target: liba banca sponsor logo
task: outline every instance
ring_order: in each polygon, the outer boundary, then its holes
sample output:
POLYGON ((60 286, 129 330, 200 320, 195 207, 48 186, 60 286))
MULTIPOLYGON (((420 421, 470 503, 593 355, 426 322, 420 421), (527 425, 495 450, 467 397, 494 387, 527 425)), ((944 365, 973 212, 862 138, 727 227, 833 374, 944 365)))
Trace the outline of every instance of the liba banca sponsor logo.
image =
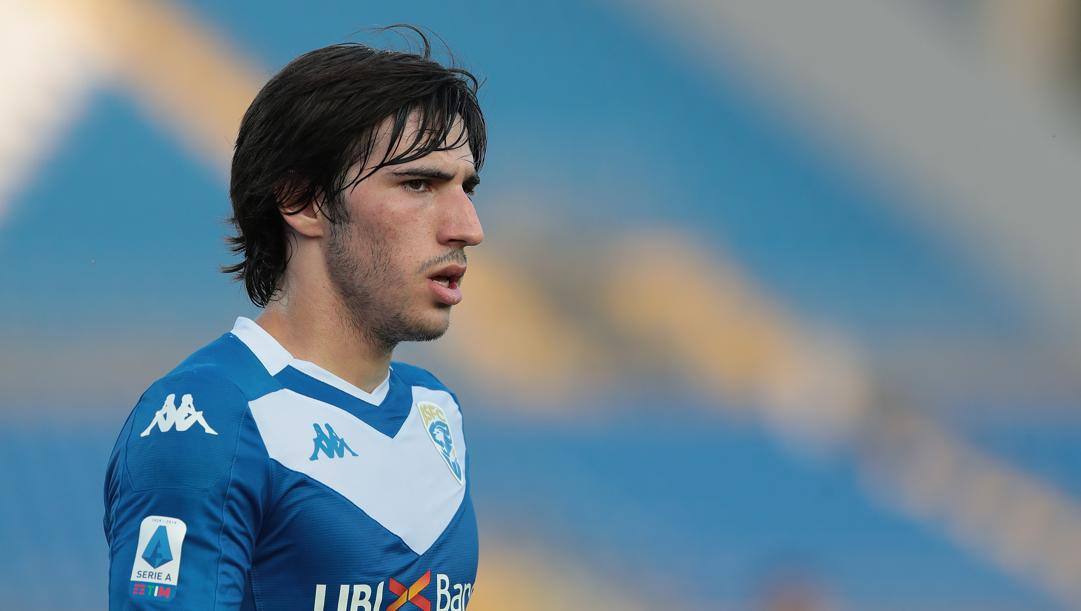
POLYGON ((424 611, 464 611, 473 593, 473 583, 452 583, 448 575, 438 572, 435 577, 435 594, 434 601, 422 593, 432 583, 430 570, 412 582, 401 582, 394 578, 375 584, 344 584, 338 585, 316 584, 313 610, 319 611, 410 611, 417 609, 424 611))

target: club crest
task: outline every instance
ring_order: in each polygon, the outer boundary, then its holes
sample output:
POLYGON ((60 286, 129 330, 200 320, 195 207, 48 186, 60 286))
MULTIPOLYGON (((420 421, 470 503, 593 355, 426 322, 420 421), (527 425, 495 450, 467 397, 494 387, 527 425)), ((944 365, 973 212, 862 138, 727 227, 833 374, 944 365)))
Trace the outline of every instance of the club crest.
POLYGON ((457 481, 463 484, 463 472, 455 451, 450 425, 442 408, 435 403, 424 401, 416 404, 421 415, 426 432, 432 441, 457 481))

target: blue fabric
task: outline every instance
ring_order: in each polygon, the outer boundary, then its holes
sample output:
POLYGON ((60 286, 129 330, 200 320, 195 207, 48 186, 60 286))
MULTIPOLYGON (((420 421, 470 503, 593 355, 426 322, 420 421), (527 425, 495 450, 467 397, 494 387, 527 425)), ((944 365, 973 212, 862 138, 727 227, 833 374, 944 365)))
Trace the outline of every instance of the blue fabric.
POLYGON ((388 393, 381 405, 376 406, 322 381, 312 377, 291 366, 287 366, 274 377, 284 387, 301 394, 341 408, 387 436, 394 437, 407 417, 411 407, 411 385, 405 383, 395 371, 391 369, 388 393))
POLYGON ((412 408, 412 385, 447 391, 428 371, 394 362, 388 396, 378 408, 290 367, 272 377, 238 337, 228 334, 188 358, 144 393, 122 429, 110 459, 105 486, 105 532, 110 548, 109 609, 337 610, 342 599, 349 608, 383 610, 398 598, 391 588, 429 581, 421 592, 433 609, 462 609, 470 594, 477 567, 477 531, 467 474, 465 496, 456 514, 433 546, 421 555, 336 491, 269 458, 247 402, 284 387, 343 409, 392 438, 412 408), (187 529, 181 548, 178 577, 167 598, 145 595, 160 591, 131 577, 137 556, 149 566, 170 567, 158 525, 147 531, 148 544, 139 545, 140 527, 149 515, 182 520, 187 529))

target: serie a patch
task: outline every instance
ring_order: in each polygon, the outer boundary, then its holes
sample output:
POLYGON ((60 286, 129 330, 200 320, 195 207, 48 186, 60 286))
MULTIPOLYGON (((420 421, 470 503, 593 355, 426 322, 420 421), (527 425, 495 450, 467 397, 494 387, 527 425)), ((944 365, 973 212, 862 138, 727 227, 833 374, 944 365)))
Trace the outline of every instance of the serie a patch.
POLYGON ((175 596, 177 591, 183 544, 187 529, 186 524, 178 518, 162 516, 147 516, 141 521, 138 543, 131 576, 131 593, 132 597, 172 600, 175 596))

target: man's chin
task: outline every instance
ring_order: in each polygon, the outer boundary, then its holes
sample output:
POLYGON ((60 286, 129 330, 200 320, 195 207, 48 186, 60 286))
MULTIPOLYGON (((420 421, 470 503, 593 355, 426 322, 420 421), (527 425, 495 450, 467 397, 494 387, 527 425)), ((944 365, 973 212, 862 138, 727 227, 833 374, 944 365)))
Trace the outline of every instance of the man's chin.
POLYGON ((445 334, 447 327, 439 329, 430 328, 420 329, 415 329, 403 335, 402 341, 407 342, 425 342, 437 340, 445 334))
POLYGON ((440 311, 434 312, 420 320, 416 320, 404 330, 403 335, 408 338, 402 341, 426 342, 436 340, 443 336, 449 328, 449 307, 440 311))
POLYGON ((442 310, 432 308, 426 311, 409 313, 400 312, 381 320, 379 324, 368 327, 367 332, 372 339, 391 348, 396 345, 403 342, 422 342, 435 340, 443 336, 449 327, 449 308, 442 310))

